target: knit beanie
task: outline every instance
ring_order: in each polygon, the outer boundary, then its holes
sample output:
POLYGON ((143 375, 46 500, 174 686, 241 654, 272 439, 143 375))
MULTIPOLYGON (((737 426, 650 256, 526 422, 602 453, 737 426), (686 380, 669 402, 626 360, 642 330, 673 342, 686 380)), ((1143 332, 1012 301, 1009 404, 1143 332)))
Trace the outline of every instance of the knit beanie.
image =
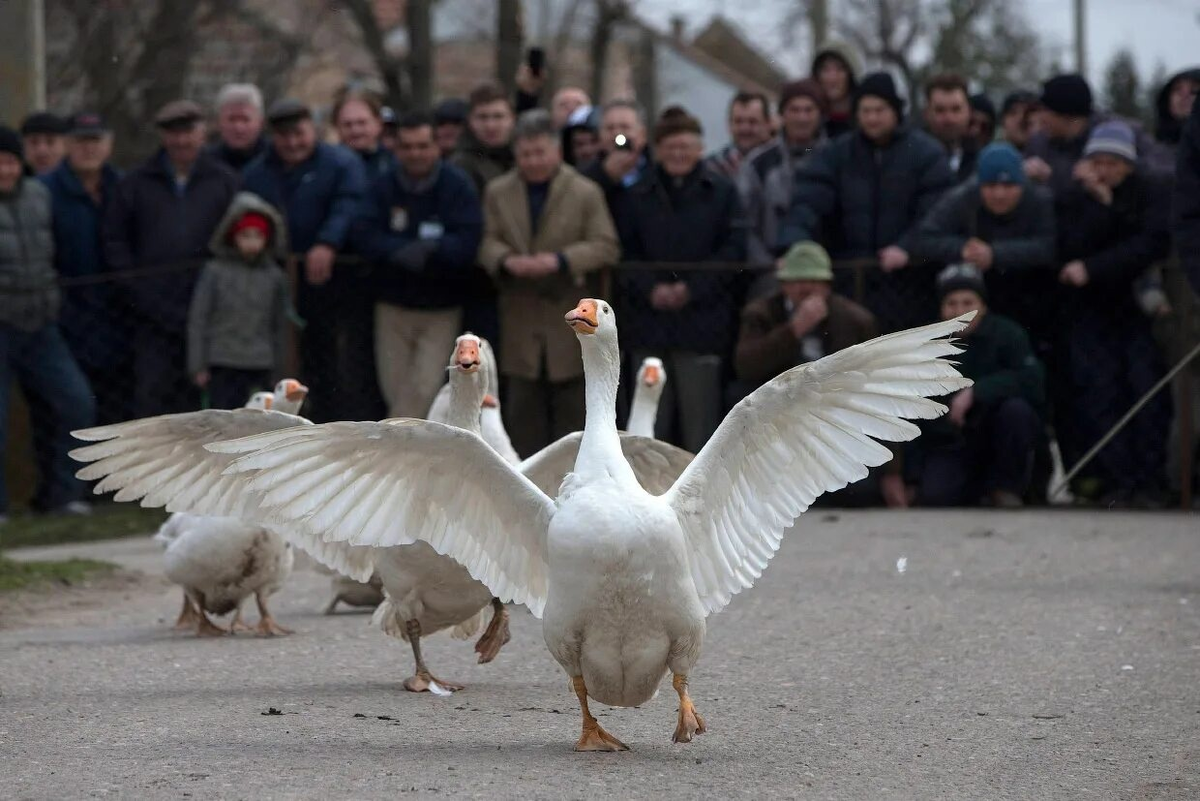
POLYGON ((987 145, 978 155, 977 170, 978 181, 981 185, 998 183, 1023 185, 1026 181, 1021 154, 1008 142, 998 142, 987 145))
POLYGON ((976 267, 970 264, 963 263, 946 266, 937 276, 936 285, 939 301, 943 300, 951 292, 962 290, 969 290, 978 294, 982 299, 987 300, 986 288, 982 274, 976 267))
POLYGON ((14 129, 4 126, 0 126, 0 152, 10 153, 22 161, 24 160, 23 145, 21 136, 14 129))
POLYGON ((810 78, 787 83, 781 88, 778 109, 781 114, 789 102, 798 97, 806 97, 813 101, 818 108, 822 116, 826 116, 828 112, 828 100, 826 94, 817 81, 810 78))
POLYGON ((1084 148, 1083 156, 1087 157, 1096 154, 1106 154, 1116 156, 1135 163, 1137 159, 1136 139, 1133 129, 1129 124, 1118 120, 1111 120, 1095 126, 1090 135, 1084 148))
POLYGON ((246 229, 256 229, 262 233, 264 237, 269 238, 271 233, 271 224, 269 219, 264 215, 258 212, 248 211, 241 216, 230 228, 228 236, 231 242, 237 234, 246 229))
POLYGON ((892 106, 898 117, 903 117, 905 102, 898 94, 894 80, 890 74, 883 72, 874 72, 865 76, 859 86, 855 94, 855 110, 862 98, 869 96, 878 97, 892 106))
POLYGON ((1091 90, 1085 78, 1078 74, 1066 74, 1052 77, 1043 84, 1040 102, 1047 110, 1066 116, 1087 117, 1091 115, 1093 108, 1093 98, 1091 90))

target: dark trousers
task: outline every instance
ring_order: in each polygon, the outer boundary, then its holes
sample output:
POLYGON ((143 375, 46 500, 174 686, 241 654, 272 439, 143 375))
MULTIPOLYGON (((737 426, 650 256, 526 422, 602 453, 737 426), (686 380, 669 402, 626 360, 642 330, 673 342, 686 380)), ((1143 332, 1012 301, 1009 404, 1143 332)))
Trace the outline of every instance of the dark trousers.
POLYGON ((505 424, 514 448, 522 458, 526 458, 557 439, 583 429, 586 416, 584 382, 583 377, 563 382, 551 382, 545 378, 534 380, 506 376, 506 395, 502 408, 505 424))
MULTIPOLYGON (((1068 468, 1107 433, 1111 428, 1163 374, 1161 356, 1152 338, 1149 325, 1144 318, 1127 318, 1117 325, 1114 320, 1081 313, 1073 321, 1067 344, 1067 358, 1071 395, 1070 409, 1072 444, 1068 468)), ((1162 390, 1097 455, 1080 476, 1100 479, 1106 492, 1158 491, 1165 487, 1165 469, 1172 404, 1170 393, 1162 390)))
POLYGON ((209 408, 222 409, 232 409, 244 406, 252 393, 263 390, 269 390, 272 386, 269 370, 257 370, 214 366, 210 368, 210 380, 207 388, 209 408))
POLYGON ((1040 417, 1026 401, 1020 398, 1009 398, 987 407, 973 410, 959 436, 939 441, 933 438, 928 447, 922 447, 918 491, 919 504, 925 506, 949 506, 974 505, 982 494, 999 489, 1023 497, 1030 482, 1035 446, 1042 427, 1040 417))
POLYGON ((304 286, 301 309, 305 324, 300 341, 302 379, 309 388, 308 416, 316 422, 347 420, 379 420, 387 414, 376 380, 374 345, 374 305, 365 287, 346 281, 334 285, 320 288, 304 286))
MULTIPOLYGON (((30 333, 0 324, 0 451, 7 453, 7 426, 9 414, 9 393, 12 382, 17 381, 28 401, 35 427, 41 427, 47 437, 44 447, 35 448, 40 478, 36 505, 45 509, 54 509, 82 497, 86 486, 73 475, 80 466, 68 456, 68 451, 77 444, 69 432, 93 425, 95 417, 95 404, 85 376, 76 364, 57 326, 50 324, 30 333)), ((4 465, 0 463, 0 513, 8 511, 8 499, 4 473, 4 465)))
POLYGON ((680 351, 660 352, 636 350, 630 363, 634 372, 646 357, 656 356, 662 359, 668 378, 661 397, 655 425, 655 437, 697 454, 722 421, 724 408, 722 381, 724 365, 721 356, 680 351))
POLYGON ((199 408, 201 395, 186 373, 186 334, 166 332, 152 325, 141 325, 136 328, 132 337, 134 414, 139 418, 171 413, 193 411, 199 408))

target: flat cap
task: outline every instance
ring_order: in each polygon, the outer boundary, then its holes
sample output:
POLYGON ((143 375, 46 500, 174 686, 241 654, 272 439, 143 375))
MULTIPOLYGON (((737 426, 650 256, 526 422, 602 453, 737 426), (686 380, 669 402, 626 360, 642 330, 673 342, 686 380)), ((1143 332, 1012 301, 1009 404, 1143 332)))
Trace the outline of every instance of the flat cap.
POLYGON ((27 116, 21 124, 20 131, 21 135, 40 134, 62 135, 66 133, 67 126, 64 120, 57 115, 47 111, 37 111, 27 116))
POLYGON ((205 115, 203 110, 197 103, 187 100, 175 100, 164 105, 155 116, 154 121, 157 127, 167 129, 173 128, 188 127, 204 119, 205 115))
POLYGON ((287 98, 276 101, 269 107, 266 116, 268 123, 273 127, 284 126, 305 119, 311 119, 312 115, 310 108, 301 101, 293 98, 287 98))

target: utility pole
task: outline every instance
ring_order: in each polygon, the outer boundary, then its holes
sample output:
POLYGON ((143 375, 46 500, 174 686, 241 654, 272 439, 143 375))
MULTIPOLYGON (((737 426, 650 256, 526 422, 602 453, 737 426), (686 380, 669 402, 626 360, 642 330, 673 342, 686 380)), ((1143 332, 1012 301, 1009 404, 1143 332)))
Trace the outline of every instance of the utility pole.
POLYGON ((1086 0, 1074 0, 1074 32, 1075 64, 1077 72, 1082 75, 1087 76, 1087 53, 1086 30, 1086 0))
POLYGON ((828 0, 808 0, 808 13, 812 42, 812 51, 814 55, 824 46, 828 39, 830 26, 830 14, 828 0))
POLYGON ((45 107, 45 49, 43 0, 0 0, 0 120, 14 127, 28 112, 45 107))

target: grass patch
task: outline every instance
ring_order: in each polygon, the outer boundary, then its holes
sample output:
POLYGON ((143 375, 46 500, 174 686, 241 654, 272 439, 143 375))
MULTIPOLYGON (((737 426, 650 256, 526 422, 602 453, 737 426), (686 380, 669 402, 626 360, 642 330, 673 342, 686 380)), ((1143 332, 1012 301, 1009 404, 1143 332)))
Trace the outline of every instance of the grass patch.
POLYGON ((160 509, 147 509, 130 503, 98 504, 92 514, 87 516, 46 514, 38 515, 13 515, 6 524, 0 526, 0 547, 8 549, 27 546, 39 546, 92 541, 150 534, 166 519, 167 513, 160 509))
POLYGON ((17 561, 0 556, 0 592, 22 589, 36 584, 51 583, 70 585, 76 585, 93 576, 111 573, 117 566, 107 562, 85 559, 71 559, 59 561, 33 561, 29 562, 17 561))

